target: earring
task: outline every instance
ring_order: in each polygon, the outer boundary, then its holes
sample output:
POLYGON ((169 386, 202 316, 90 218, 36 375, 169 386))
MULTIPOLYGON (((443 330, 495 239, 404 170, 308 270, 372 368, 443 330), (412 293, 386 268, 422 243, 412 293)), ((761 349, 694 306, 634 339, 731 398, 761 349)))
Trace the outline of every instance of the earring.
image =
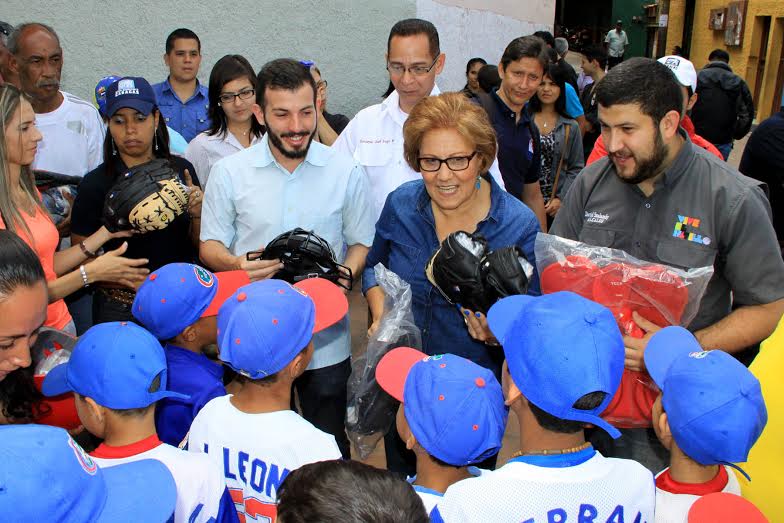
POLYGON ((477 176, 476 185, 476 189, 480 189, 481 187, 481 176, 477 176))
POLYGON ((115 143, 113 139, 111 138, 110 138, 112 154, 112 156, 116 156, 117 155, 117 151, 115 147, 115 143))
POLYGON ((154 150, 157 151, 159 151, 157 129, 154 136, 154 150))

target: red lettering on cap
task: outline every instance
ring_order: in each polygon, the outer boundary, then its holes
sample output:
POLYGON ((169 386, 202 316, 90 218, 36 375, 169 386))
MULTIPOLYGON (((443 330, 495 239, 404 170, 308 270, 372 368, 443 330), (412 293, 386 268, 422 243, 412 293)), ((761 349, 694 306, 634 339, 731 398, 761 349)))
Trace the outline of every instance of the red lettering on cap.
POLYGON ((475 379, 475 383, 478 387, 482 388, 485 387, 486 383, 484 379, 480 377, 478 377, 475 379))

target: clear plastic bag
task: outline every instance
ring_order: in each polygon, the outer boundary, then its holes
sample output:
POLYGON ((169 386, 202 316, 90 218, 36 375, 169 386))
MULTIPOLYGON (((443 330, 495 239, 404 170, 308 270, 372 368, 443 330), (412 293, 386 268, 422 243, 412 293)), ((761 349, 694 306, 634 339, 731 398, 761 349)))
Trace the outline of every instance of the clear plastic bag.
POLYGON ((377 264, 374 269, 377 282, 385 294, 384 311, 377 330, 368 340, 367 351, 353 358, 351 375, 348 384, 348 398, 346 426, 350 441, 354 443, 360 459, 366 459, 375 448, 378 442, 392 426, 399 403, 379 387, 375 377, 375 370, 380 359, 390 350, 400 346, 404 346, 421 349, 421 332, 415 324, 411 307, 412 297, 410 285, 381 264, 377 264))
MULTIPOLYGON (((593 246, 539 232, 536 239, 535 254, 543 294, 565 290, 572 291, 609 308, 615 317, 622 334, 640 338, 645 334, 633 319, 634 311, 660 327, 675 325, 687 327, 696 315, 702 298, 713 273, 713 266, 694 268, 686 270, 638 259, 619 249, 593 246)), ((651 409, 659 390, 646 373, 625 369, 618 391, 602 417, 620 428, 638 428, 651 426, 651 409)))
POLYGON ((66 362, 70 359, 76 340, 77 339, 65 332, 50 328, 42 328, 39 333, 38 337, 31 348, 31 355, 34 367, 34 376, 44 377, 50 370, 59 365, 66 362))

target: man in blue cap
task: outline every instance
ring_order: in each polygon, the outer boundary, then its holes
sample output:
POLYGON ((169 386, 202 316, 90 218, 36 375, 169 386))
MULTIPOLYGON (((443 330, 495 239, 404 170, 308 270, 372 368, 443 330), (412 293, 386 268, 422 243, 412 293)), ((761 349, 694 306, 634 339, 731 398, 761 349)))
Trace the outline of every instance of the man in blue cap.
POLYGON ((692 505, 702 496, 718 492, 741 494, 740 484, 730 467, 740 470, 734 463, 745 462, 752 447, 762 433, 767 421, 767 412, 759 381, 746 367, 729 354, 721 350, 703 351, 694 334, 683 328, 674 326, 665 328, 652 336, 644 356, 648 371, 661 391, 653 407, 653 428, 662 444, 670 451, 670 466, 656 476, 656 521, 685 521, 692 505))
POLYGON ((428 513, 438 504, 447 488, 461 480, 481 475, 485 471, 473 466, 497 454, 501 447, 508 414, 500 385, 492 372, 464 358, 450 354, 431 356, 409 347, 398 347, 383 356, 376 369, 376 378, 382 388, 401 403, 396 420, 398 433, 408 449, 415 452, 417 460, 417 474, 409 480, 422 500, 428 513))
POLYGON ((506 403, 516 415, 520 426, 520 448, 506 465, 497 470, 453 485, 430 516, 433 521, 487 521, 500 522, 541 521, 653 521, 655 492, 652 474, 640 464, 630 460, 606 458, 592 448, 585 438, 584 429, 593 425, 617 439, 619 431, 599 417, 619 386, 624 362, 624 344, 615 320, 610 310, 571 292, 558 292, 539 297, 513 296, 500 300, 488 311, 488 325, 503 347, 506 359, 502 371, 502 385, 506 403))
POLYGON ((3 443, 3 458, 0 462, 0 513, 5 521, 55 521, 63 523, 81 523, 87 521, 98 523, 162 522, 168 520, 173 513, 177 496, 174 481, 166 466, 157 460, 147 459, 107 469, 99 468, 91 457, 63 429, 47 426, 29 424, 0 427, 0 439, 3 443))
POLYGON ((216 397, 225 395, 222 366, 204 355, 206 347, 217 343, 217 313, 224 301, 240 287, 250 282, 245 271, 232 271, 214 274, 199 266, 187 263, 166 264, 151 274, 138 290, 132 308, 133 316, 163 344, 167 362, 169 390, 185 394, 187 398, 165 398, 157 405, 155 418, 158 437, 165 443, 177 446, 184 440, 196 415, 207 402, 216 397))
POLYGON ((84 428, 104 442, 89 456, 101 467, 105 469, 140 460, 157 459, 167 467, 174 479, 177 489, 177 501, 173 517, 176 523, 217 522, 236 522, 238 517, 221 474, 204 456, 197 456, 161 442, 157 437, 154 420, 156 402, 166 398, 186 398, 181 394, 167 390, 167 372, 165 356, 159 342, 147 331, 135 324, 123 322, 111 322, 97 325, 88 330, 76 343, 69 361, 52 369, 44 380, 42 391, 47 397, 74 391, 77 411, 84 428))

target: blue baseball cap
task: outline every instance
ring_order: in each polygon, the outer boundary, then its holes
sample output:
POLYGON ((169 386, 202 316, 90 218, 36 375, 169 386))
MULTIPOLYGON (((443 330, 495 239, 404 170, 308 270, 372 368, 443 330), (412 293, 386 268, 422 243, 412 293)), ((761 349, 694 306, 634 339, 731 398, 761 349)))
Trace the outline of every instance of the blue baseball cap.
POLYGON ((509 371, 517 387, 528 400, 539 408, 559 419, 589 423, 601 428, 614 438, 620 437, 620 432, 600 416, 612 399, 619 386, 624 366, 625 352, 623 340, 615 319, 609 309, 572 292, 563 291, 536 297, 520 295, 504 298, 491 307, 487 315, 489 327, 503 347, 509 371), (600 405, 591 410, 575 409, 574 405, 581 397, 594 392, 602 392, 607 395, 600 405))
POLYGON ((127 322, 110 322, 93 326, 76 342, 70 360, 52 369, 44 379, 42 391, 45 396, 55 396, 68 392, 75 392, 83 396, 89 397, 102 406, 113 409, 143 408, 164 398, 188 399, 189 396, 167 390, 167 364, 163 348, 154 336, 138 325, 127 322), (156 392, 149 392, 154 379, 160 375, 160 385, 156 392))
POLYGON ((0 427, 0 439, 3 443, 3 458, 0 462, 0 514, 4 514, 4 519, 18 521, 96 522, 166 521, 174 512, 176 500, 176 486, 171 474, 165 465, 156 460, 142 460, 100 469, 93 460, 62 428, 30 424, 0 427))
POLYGON ((122 77, 110 75, 102 78, 95 86, 95 100, 100 114, 105 117, 107 116, 106 111, 106 96, 108 88, 115 82, 122 77))
POLYGON ((501 387, 492 372, 464 358, 450 354, 430 356, 409 347, 397 347, 383 356, 376 369, 376 378, 381 388, 403 404, 404 414, 413 434, 421 446, 432 456, 451 465, 462 466, 480 462, 498 453, 501 447, 507 419, 507 412, 501 387))
POLYGON ((186 263, 173 263, 164 266, 150 274, 138 290, 132 306, 132 315, 159 340, 168 340, 173 338, 202 317, 216 316, 221 305, 240 287, 250 283, 247 273, 241 270, 224 272, 215 274, 197 265, 186 263))
POLYGON ((110 85, 107 89, 106 98, 106 117, 112 117, 116 111, 122 108, 131 108, 145 115, 149 115, 157 104, 155 94, 151 86, 146 79, 139 77, 123 77, 110 85))
POLYGON ((646 347, 644 358, 649 374, 662 392, 661 400, 674 439, 680 449, 693 460, 703 465, 732 464, 746 461, 750 450, 761 434, 767 422, 767 412, 759 381, 748 369, 729 354, 720 350, 703 351, 695 337, 685 328, 672 326, 662 329, 653 336, 646 347))
POLYGON ((310 278, 292 285, 281 280, 271 279, 257 281, 240 288, 221 306, 218 316, 218 343, 220 350, 219 358, 240 374, 252 379, 260 379, 277 373, 287 365, 308 345, 314 334, 340 321, 348 313, 348 303, 346 297, 338 286, 324 279, 310 278))

